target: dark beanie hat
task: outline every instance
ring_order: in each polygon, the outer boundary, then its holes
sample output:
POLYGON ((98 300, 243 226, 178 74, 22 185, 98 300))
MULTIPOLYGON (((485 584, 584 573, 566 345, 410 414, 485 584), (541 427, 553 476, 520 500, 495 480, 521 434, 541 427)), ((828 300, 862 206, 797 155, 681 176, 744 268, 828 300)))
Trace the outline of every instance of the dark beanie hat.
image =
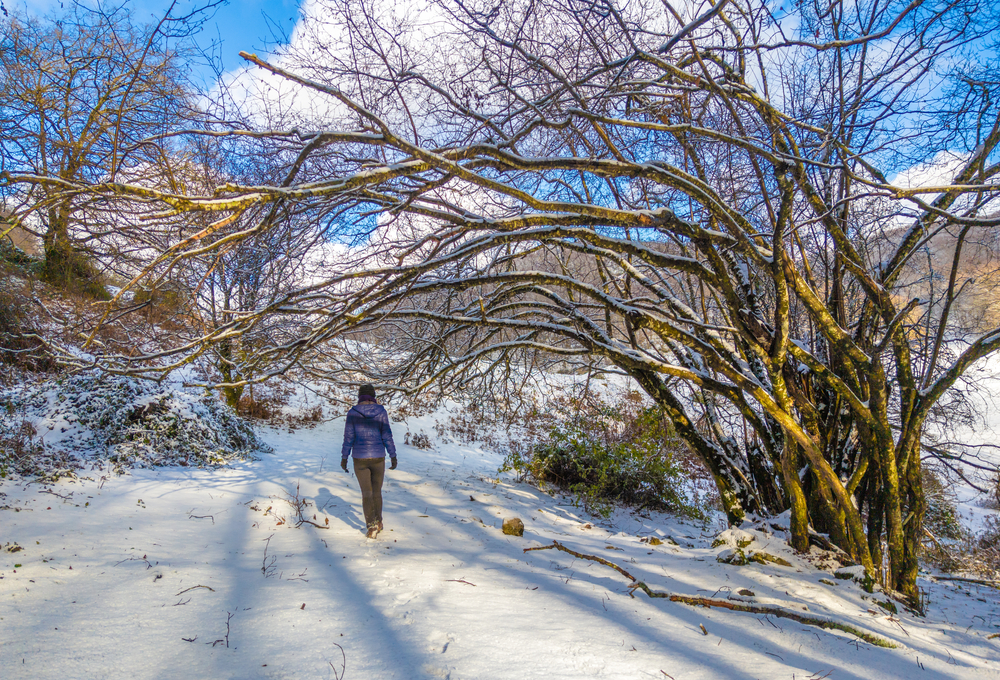
POLYGON ((376 396, 375 390, 373 386, 369 384, 363 384, 359 389, 359 399, 367 396, 374 400, 376 396))

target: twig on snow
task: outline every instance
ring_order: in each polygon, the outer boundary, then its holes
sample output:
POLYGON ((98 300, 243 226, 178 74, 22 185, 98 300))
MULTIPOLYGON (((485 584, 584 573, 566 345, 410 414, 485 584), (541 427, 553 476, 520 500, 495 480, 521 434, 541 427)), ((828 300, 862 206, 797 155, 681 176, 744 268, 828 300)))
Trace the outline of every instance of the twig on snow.
POLYGON ((269 543, 274 534, 272 534, 264 540, 265 544, 264 554, 262 560, 262 564, 261 571, 265 578, 273 575, 273 571, 277 568, 274 565, 276 561, 276 556, 272 556, 268 557, 267 552, 269 547, 269 543))
POLYGON ((174 596, 179 596, 184 593, 188 592, 195 589, 202 588, 206 589, 212 592, 215 592, 213 588, 203 585, 198 585, 191 587, 181 591, 174 596))
POLYGON ((148 561, 145 555, 142 558, 130 557, 115 563, 114 567, 129 561, 138 561, 146 563, 146 569, 152 568, 153 564, 148 561))
POLYGON ((211 520, 214 526, 214 515, 205 515, 201 516, 195 515, 190 512, 189 511, 188 516, 189 519, 203 519, 207 518, 211 520))
POLYGON ((47 493, 68 501, 72 500, 71 496, 66 496, 57 493, 49 489, 43 489, 37 493, 47 493))
POLYGON ((539 550, 553 549, 554 548, 573 555, 579 558, 597 562, 617 571, 627 578, 631 581, 637 581, 637 579, 624 569, 617 565, 599 556, 582 554, 567 548, 557 541, 553 541, 553 545, 545 546, 540 546, 529 548, 525 548, 524 552, 539 550))
POLYGON ((346 654, 342 646, 334 642, 333 644, 339 648, 342 654, 342 663, 341 670, 338 672, 332 661, 328 661, 335 675, 335 680, 342 680, 346 673, 346 654))
POLYGON ((303 524, 309 524, 317 528, 322 529, 329 529, 329 526, 324 526, 310 520, 305 519, 301 519, 297 522, 296 527, 300 526, 303 524))

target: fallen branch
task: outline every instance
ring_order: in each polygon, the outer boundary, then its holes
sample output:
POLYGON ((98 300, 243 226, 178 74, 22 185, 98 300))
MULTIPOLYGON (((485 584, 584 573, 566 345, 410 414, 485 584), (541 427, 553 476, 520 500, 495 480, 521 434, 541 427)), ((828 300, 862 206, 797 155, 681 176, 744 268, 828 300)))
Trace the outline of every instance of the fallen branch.
POLYGON ((1000 590, 1000 581, 978 579, 963 577, 933 576, 928 577, 936 580, 940 580, 962 582, 975 584, 993 588, 1000 590))
POLYGON ((943 552, 944 548, 943 547, 935 536, 924 526, 924 532, 928 538, 932 541, 937 548, 943 552))
POLYGON ((476 584, 474 584, 465 580, 461 579, 448 579, 445 581, 450 582, 457 582, 466 584, 471 586, 476 587, 476 584))
POLYGON ((842 549, 831 541, 825 535, 810 531, 808 539, 809 543, 827 551, 835 554, 838 561, 844 566, 856 566, 857 562, 853 561, 850 556, 842 549))
POLYGON ((597 562, 615 570, 620 573, 631 581, 637 581, 637 579, 624 569, 613 563, 598 556, 582 554, 567 548, 557 541, 553 541, 553 545, 525 548, 524 552, 539 550, 553 549, 554 548, 572 555, 579 558, 597 562))
POLYGON ((615 570, 631 581, 629 588, 633 590, 642 590, 649 598, 661 598, 694 606, 717 607, 741 612, 771 615, 826 629, 837 629, 851 634, 873 645, 886 648, 896 648, 897 645, 888 640, 841 622, 825 617, 801 614, 775 605, 759 604, 706 597, 692 596, 653 590, 617 565, 597 556, 580 553, 565 546, 554 540, 552 545, 527 548, 523 552, 535 550, 556 549, 578 558, 597 562, 615 570))

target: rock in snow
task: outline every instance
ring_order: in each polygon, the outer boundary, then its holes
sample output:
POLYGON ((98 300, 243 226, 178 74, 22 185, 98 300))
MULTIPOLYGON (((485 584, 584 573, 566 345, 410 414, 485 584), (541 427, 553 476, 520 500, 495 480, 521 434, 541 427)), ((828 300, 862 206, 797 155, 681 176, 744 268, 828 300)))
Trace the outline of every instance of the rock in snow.
POLYGON ((524 525, 521 519, 515 517, 513 518, 507 518, 503 520, 502 529, 504 534, 515 536, 523 536, 524 530, 524 525))

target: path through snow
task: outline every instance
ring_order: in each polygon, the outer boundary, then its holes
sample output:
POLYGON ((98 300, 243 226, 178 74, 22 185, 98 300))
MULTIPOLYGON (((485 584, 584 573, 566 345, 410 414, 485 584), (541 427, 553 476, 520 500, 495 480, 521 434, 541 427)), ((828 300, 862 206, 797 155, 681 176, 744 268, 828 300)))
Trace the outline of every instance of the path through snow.
MULTIPOLYGON (((711 678, 833 678, 1000 678, 1000 639, 986 639, 1000 628, 997 592, 953 585, 928 584, 932 606, 928 618, 890 617, 852 582, 819 583, 826 575, 788 553, 795 567, 718 564, 709 534, 696 525, 657 515, 647 520, 621 511, 602 525, 570 504, 522 484, 491 484, 498 458, 472 446, 448 445, 427 452, 400 445, 400 468, 388 473, 384 491, 386 531, 375 542, 364 539, 357 482, 338 467, 342 419, 309 430, 264 432, 275 454, 220 470, 175 468, 137 471, 124 477, 63 482, 49 486, 5 483, 0 489, 0 544, 19 544, 23 551, 0 554, 0 676, 9 679, 177 678, 520 679, 595 678, 700 680, 711 678), (749 587, 759 599, 805 604, 812 613, 836 616, 900 644, 898 649, 875 648, 845 633, 826 631, 780 619, 700 608, 629 595, 625 579, 605 567, 553 551, 522 553, 523 548, 553 541, 620 563, 654 588, 705 596, 749 587), (311 502, 306 516, 329 529, 278 521, 293 514, 284 499, 296 491, 311 502), (521 516, 527 528, 524 538, 505 537, 498 527, 506 516, 521 516), (647 546, 639 536, 672 537, 680 545, 647 546)), ((780 540, 769 548, 786 556, 780 540)))

